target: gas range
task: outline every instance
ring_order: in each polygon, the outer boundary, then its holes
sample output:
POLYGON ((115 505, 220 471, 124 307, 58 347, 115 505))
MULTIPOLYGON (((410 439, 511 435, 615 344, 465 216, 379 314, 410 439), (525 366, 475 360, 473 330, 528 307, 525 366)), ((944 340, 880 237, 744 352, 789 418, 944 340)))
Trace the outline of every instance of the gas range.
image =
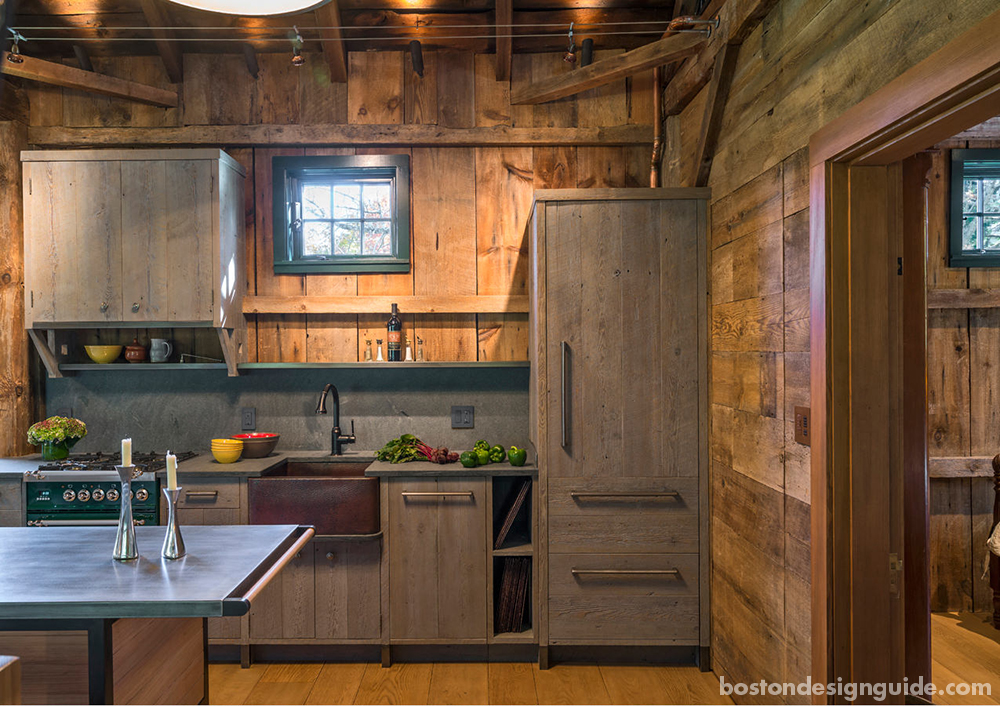
MULTIPOLYGON (((121 483, 114 465, 120 463, 120 454, 88 453, 72 455, 65 460, 41 463, 37 469, 25 473, 25 485, 27 520, 28 526, 67 525, 117 525, 121 504, 121 483)), ((159 486, 154 473, 165 468, 165 454, 145 453, 133 453, 133 463, 141 473, 131 482, 133 515, 137 524, 158 525, 159 505, 159 486)), ((195 452, 176 453, 179 462, 195 457, 195 452)))

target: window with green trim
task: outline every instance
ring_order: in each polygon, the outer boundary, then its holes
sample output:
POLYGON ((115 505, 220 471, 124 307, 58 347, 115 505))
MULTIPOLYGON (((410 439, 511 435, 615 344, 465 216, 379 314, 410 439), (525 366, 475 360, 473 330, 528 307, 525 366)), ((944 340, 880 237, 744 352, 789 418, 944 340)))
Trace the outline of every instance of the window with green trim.
POLYGON ((949 264, 953 267, 1000 267, 1000 149, 954 149, 952 153, 950 252, 949 264))
POLYGON ((274 210, 274 270, 277 274, 404 272, 409 271, 409 157, 404 155, 272 157, 274 210))

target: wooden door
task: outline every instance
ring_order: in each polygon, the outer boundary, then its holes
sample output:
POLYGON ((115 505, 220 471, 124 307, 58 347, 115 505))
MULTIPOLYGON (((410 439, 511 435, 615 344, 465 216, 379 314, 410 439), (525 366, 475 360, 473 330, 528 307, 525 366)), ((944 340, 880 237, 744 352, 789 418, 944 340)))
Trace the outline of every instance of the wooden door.
POLYGON ((332 640, 379 639, 381 632, 381 592, 380 581, 381 541, 318 541, 314 542, 315 556, 315 635, 317 639, 332 640))
POLYGON ((122 314, 122 249, 121 164, 116 161, 24 162, 25 256, 25 308, 27 325, 54 322, 87 322, 120 321, 122 314))
POLYGON ((406 478, 389 480, 389 540, 390 640, 485 641, 487 636, 487 535, 486 480, 482 478, 406 478))
POLYGON ((215 267, 214 249, 217 189, 213 179, 213 162, 208 160, 166 160, 162 161, 122 161, 123 267, 123 314, 126 321, 178 321, 193 322, 213 320, 213 274, 215 267))
POLYGON ((271 640, 292 639, 312 639, 315 635, 315 602, 314 551, 312 545, 307 545, 284 567, 280 573, 258 596, 251 606, 249 618, 250 638, 252 642, 267 642, 271 640))

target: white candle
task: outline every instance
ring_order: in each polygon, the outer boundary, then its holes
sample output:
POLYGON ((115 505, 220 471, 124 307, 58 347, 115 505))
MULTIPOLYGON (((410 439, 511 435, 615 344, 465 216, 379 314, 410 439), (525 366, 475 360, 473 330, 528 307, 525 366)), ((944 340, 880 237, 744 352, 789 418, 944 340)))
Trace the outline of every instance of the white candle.
POLYGON ((122 439, 121 452, 121 466, 132 466, 132 438, 122 439))
POLYGON ((166 455, 167 486, 169 490, 175 490, 177 487, 177 457, 168 451, 166 455))

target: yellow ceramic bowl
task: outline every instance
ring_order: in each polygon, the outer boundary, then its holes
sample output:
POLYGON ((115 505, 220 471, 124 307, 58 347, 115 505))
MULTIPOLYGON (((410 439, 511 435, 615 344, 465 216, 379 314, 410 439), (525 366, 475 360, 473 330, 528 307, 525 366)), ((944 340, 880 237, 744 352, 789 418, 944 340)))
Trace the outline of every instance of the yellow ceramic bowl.
POLYGON ((243 449, 243 441, 238 439, 214 439, 210 442, 212 447, 224 448, 228 449, 233 448, 243 449))
POLYGON ((88 345, 84 347, 89 358, 95 362, 101 364, 107 364, 116 360, 121 354, 123 346, 119 345, 88 345))
POLYGON ((225 449, 213 447, 211 452, 218 463, 223 464, 233 463, 239 460, 242 453, 242 448, 235 448, 225 449))

